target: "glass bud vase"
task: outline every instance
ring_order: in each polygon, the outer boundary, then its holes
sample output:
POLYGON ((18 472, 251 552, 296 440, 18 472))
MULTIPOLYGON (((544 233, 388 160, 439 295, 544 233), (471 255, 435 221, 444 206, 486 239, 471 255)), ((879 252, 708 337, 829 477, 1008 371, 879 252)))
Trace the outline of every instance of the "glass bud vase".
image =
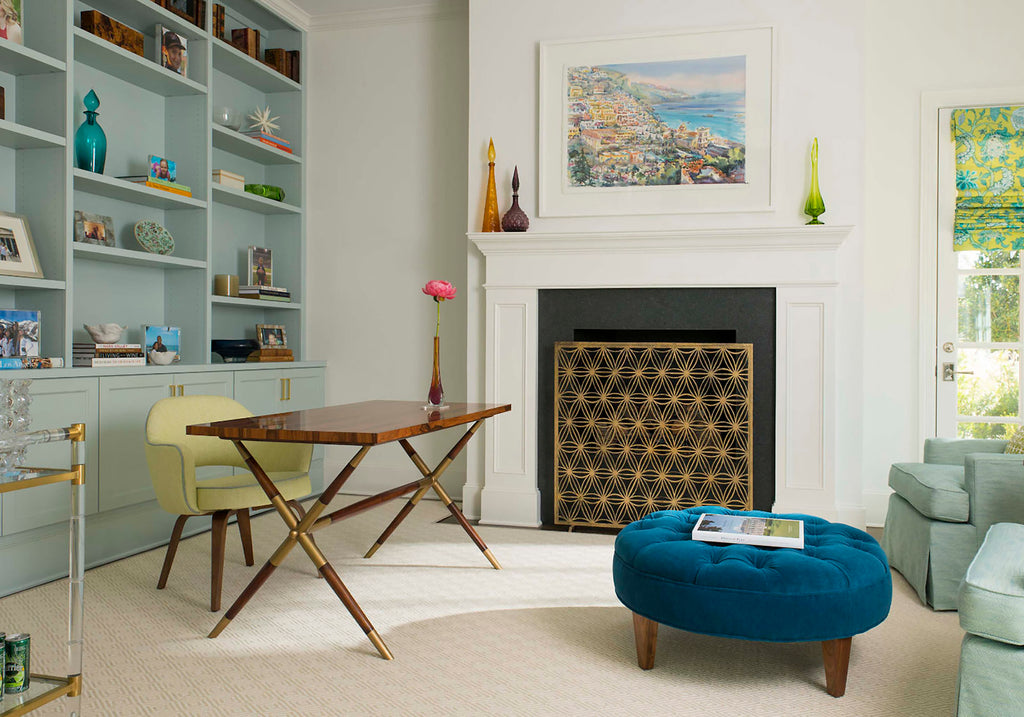
POLYGON ((102 174, 104 170, 107 145, 106 134, 97 122, 99 100, 94 91, 90 90, 84 99, 86 120, 80 125, 75 135, 75 152, 76 166, 80 169, 102 174))
POLYGON ((819 190, 818 177, 818 142, 816 137, 812 143, 811 158, 811 185, 809 194, 804 206, 804 213, 812 217, 806 224, 811 225, 820 225, 824 223, 817 218, 825 212, 825 206, 819 190))
POLYGON ((439 357, 439 337, 435 336, 433 340, 433 359, 432 376, 430 386, 428 393, 428 408, 437 408, 443 406, 444 394, 440 376, 439 357))

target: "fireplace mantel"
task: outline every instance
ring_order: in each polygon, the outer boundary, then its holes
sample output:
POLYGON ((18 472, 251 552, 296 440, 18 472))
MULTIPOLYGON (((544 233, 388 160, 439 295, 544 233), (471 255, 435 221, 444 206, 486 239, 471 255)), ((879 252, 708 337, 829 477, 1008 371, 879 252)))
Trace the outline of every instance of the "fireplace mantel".
POLYGON ((540 514, 537 481, 537 318, 538 290, 554 288, 711 287, 755 286, 776 288, 776 512, 805 512, 857 523, 863 518, 842 514, 836 502, 837 367, 837 312, 842 300, 839 265, 843 244, 853 227, 828 225, 602 233, 468 233, 468 401, 511 402, 514 409, 486 427, 485 440, 468 455, 467 483, 463 490, 464 511, 486 524, 537 526, 540 514))

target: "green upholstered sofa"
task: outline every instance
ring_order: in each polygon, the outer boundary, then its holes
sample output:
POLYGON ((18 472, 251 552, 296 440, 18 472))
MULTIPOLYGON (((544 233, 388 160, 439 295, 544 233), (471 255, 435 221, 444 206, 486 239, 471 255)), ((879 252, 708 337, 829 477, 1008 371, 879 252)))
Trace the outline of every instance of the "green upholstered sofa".
POLYGON ((894 491, 890 497, 882 544, 891 566, 902 574, 914 588, 922 601, 937 610, 957 609, 957 591, 967 569, 991 525, 1001 522, 1024 523, 1024 455, 1002 453, 1007 441, 970 439, 962 440, 935 438, 925 440, 923 463, 896 463, 890 468, 889 485, 894 491))
POLYGON ((959 621, 966 633, 962 644, 957 685, 957 717, 987 717, 1024 714, 1024 682, 1020 679, 1024 671, 1024 525, 1003 523, 992 526, 966 573, 959 592, 959 621))

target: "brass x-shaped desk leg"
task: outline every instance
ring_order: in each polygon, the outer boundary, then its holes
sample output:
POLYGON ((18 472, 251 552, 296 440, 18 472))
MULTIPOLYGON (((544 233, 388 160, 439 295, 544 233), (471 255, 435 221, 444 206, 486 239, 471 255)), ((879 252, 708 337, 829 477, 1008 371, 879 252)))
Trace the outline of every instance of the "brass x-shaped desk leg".
POLYGON ((369 559, 390 536, 426 493, 428 489, 433 489, 452 514, 495 569, 500 570, 500 565, 480 536, 470 524, 458 507, 439 483, 438 478, 447 469, 473 436, 483 421, 478 419, 432 472, 406 439, 400 439, 400 443, 407 454, 428 482, 423 483, 380 536, 364 557, 369 559))
POLYGON ((216 638, 262 586, 296 544, 300 544, 320 573, 385 660, 393 659, 390 652, 336 572, 313 541, 310 531, 319 516, 335 496, 369 450, 370 446, 362 447, 310 508, 303 519, 298 521, 272 481, 240 440, 233 442, 273 505, 289 528, 289 534, 228 610, 208 637, 216 638))

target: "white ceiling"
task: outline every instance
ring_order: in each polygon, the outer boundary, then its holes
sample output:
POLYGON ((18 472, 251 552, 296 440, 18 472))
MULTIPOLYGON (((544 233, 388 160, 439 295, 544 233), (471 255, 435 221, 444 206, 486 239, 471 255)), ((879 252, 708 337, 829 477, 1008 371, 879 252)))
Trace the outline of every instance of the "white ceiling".
POLYGON ((359 12, 377 10, 387 10, 414 5, 429 5, 436 4, 437 0, 292 0, 292 3, 313 17, 324 15, 331 15, 343 12, 359 12))

